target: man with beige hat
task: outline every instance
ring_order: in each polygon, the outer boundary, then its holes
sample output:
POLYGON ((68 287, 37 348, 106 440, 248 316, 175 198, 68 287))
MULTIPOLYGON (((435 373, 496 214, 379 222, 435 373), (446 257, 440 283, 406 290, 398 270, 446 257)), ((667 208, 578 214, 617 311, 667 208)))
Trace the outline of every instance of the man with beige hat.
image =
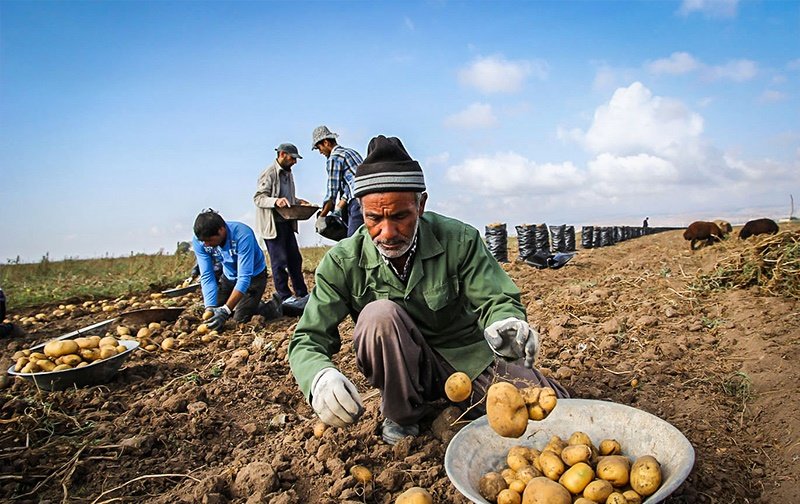
POLYGON ((327 126, 323 125, 314 129, 312 136, 312 148, 318 151, 327 158, 326 168, 328 179, 326 193, 320 215, 323 217, 332 211, 341 214, 347 225, 347 237, 352 236, 355 232, 364 222, 359 201, 353 197, 355 173, 356 169, 363 161, 361 155, 355 150, 338 145, 336 140, 338 134, 331 132, 327 126), (343 204, 340 209, 337 204, 341 202, 343 204))

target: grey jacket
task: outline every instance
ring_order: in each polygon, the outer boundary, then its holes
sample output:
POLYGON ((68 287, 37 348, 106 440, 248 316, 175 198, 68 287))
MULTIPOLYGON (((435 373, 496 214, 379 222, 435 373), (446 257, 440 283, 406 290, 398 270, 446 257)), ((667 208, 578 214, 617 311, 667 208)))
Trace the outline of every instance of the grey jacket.
MULTIPOLYGON (((287 172, 275 161, 259 175, 257 190, 253 198, 257 209, 256 213, 255 234, 261 239, 272 239, 276 238, 275 211, 276 201, 279 197, 280 186, 279 171, 287 172)), ((290 194, 287 198, 293 206, 297 202, 293 174, 289 171, 289 180, 290 194)), ((297 232, 297 220, 291 220, 294 232, 297 232)))

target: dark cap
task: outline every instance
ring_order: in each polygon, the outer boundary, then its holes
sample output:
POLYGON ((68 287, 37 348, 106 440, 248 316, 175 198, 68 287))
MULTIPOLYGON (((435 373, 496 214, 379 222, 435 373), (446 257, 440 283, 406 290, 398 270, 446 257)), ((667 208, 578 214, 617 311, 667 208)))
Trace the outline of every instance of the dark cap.
POLYGON ((423 173, 419 163, 411 158, 398 138, 379 135, 370 141, 366 158, 357 168, 355 175, 354 190, 354 197, 360 197, 371 193, 386 192, 424 192, 426 188, 423 173))
POLYGON ((302 159, 302 156, 299 155, 298 150, 296 146, 290 143, 281 143, 275 150, 278 152, 284 152, 292 157, 296 159, 302 159))

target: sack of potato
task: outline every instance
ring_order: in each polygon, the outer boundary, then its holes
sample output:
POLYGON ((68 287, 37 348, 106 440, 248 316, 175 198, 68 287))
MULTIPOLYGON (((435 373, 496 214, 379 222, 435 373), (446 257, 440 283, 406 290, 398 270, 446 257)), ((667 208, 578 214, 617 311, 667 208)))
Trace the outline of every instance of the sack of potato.
POLYGON ((479 491, 484 498, 491 502, 500 504, 639 504, 658 489, 662 481, 661 465, 654 457, 648 455, 637 458, 632 465, 629 458, 621 454, 621 444, 615 440, 602 440, 598 449, 586 433, 574 432, 566 442, 554 435, 542 450, 520 445, 510 448, 506 458, 506 466, 498 471, 485 474, 479 482, 479 491))
POLYGON ((40 352, 27 349, 15 353, 13 357, 16 362, 13 371, 21 373, 33 373, 61 371, 83 367, 119 354, 127 350, 126 346, 120 344, 116 338, 112 337, 89 336, 62 340, 55 340, 48 342, 40 352))

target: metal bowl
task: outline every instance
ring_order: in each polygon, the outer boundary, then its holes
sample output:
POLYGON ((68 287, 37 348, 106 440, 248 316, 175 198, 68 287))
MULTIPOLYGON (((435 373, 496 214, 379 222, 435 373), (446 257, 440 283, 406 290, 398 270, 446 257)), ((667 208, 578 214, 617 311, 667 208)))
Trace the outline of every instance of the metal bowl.
POLYGON ((297 205, 289 207, 281 208, 276 208, 276 210, 281 217, 288 220, 306 220, 316 213, 320 207, 313 205, 297 205))
POLYGON ((109 358, 96 361, 83 367, 60 371, 32 373, 23 373, 15 372, 13 364, 8 370, 9 375, 18 376, 33 381, 41 389, 49 391, 57 391, 75 387, 100 384, 108 382, 119 370, 121 366, 131 353, 139 346, 139 342, 134 340, 120 340, 119 344, 126 347, 125 351, 109 358))
POLYGON ((676 428, 667 422, 649 413, 624 405, 605 401, 581 399, 560 399, 555 409, 546 419, 536 422, 530 420, 526 432, 519 438, 504 438, 495 433, 488 424, 487 416, 483 416, 466 426, 454 436, 447 448, 445 456, 445 467, 447 475, 457 489, 474 503, 489 504, 478 492, 479 479, 487 472, 500 470, 504 466, 508 450, 515 445, 524 445, 542 449, 554 434, 566 439, 575 431, 585 432, 596 443, 608 438, 616 439, 621 443, 624 454, 633 459, 646 455, 655 456, 661 464, 663 479, 661 488, 642 502, 649 504, 661 502, 679 487, 689 474, 694 464, 694 449, 684 435, 676 428))
POLYGON ((201 284, 199 283, 195 283, 184 287, 169 289, 161 291, 162 294, 167 297, 176 297, 180 296, 196 291, 200 288, 201 284))

